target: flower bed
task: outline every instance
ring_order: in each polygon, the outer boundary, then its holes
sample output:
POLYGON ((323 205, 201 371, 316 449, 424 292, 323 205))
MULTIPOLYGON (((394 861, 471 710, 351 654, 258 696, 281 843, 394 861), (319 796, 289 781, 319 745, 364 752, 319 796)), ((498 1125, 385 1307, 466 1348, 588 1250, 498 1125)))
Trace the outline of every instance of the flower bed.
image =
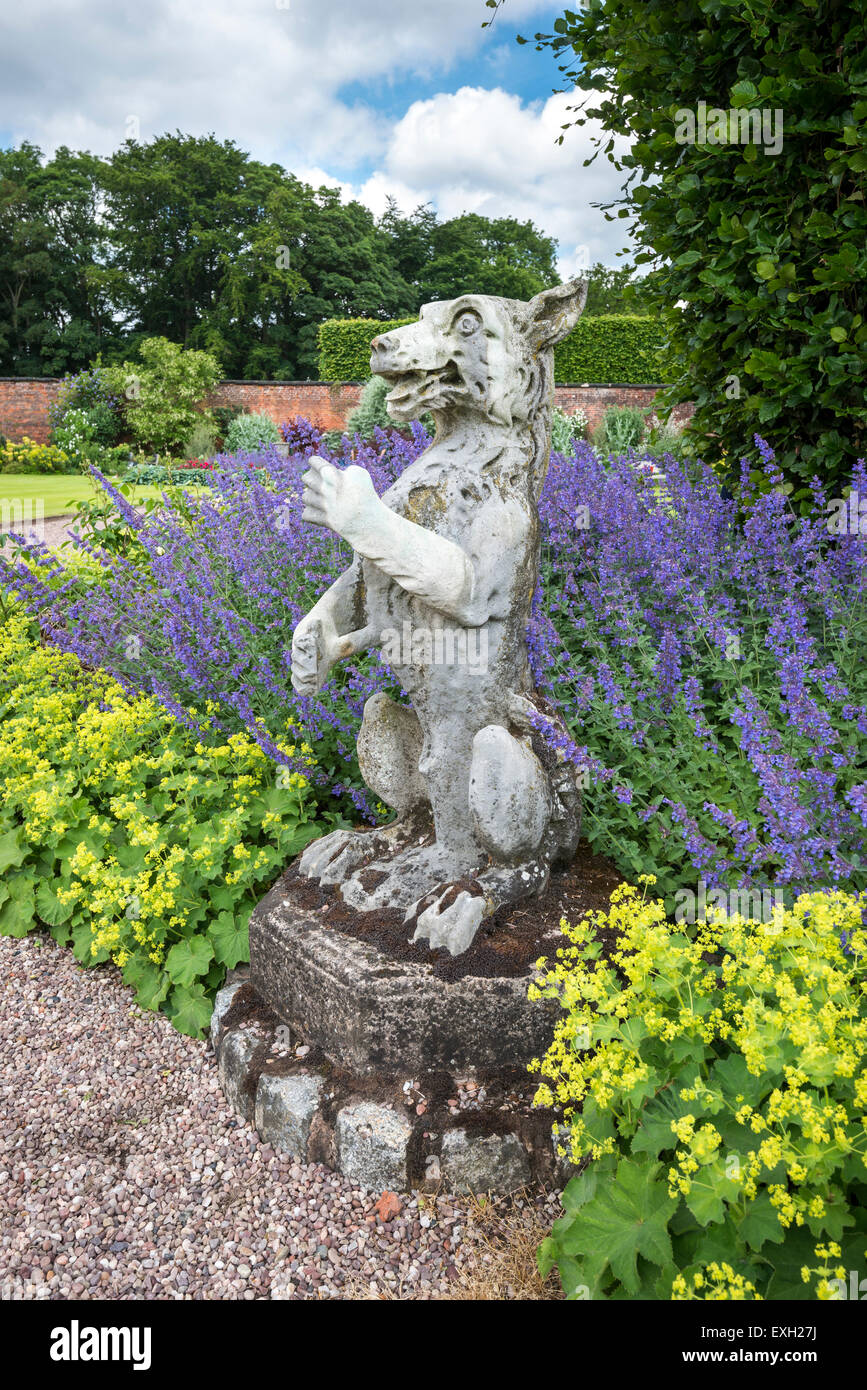
MULTIPOLYGON (((23 614, 11 613, 0 630, 0 926, 0 934, 21 936, 43 924, 86 965, 114 959, 144 1008, 162 1008, 181 1031, 199 1036, 209 1021, 213 994, 230 968, 247 958, 247 923, 251 909, 289 857, 324 830, 305 774, 276 766, 245 733, 224 737, 213 730, 207 710, 200 710, 198 736, 148 696, 128 696, 106 672, 84 670, 76 657, 41 643, 23 614)), ((278 738, 282 757, 310 766, 310 749, 286 728, 278 738)))
MULTIPOLYGON (((821 886, 867 886, 867 779, 862 751, 867 734, 867 666, 861 658, 867 608, 867 544, 861 535, 830 535, 820 489, 812 518, 795 517, 780 490, 769 450, 763 492, 744 475, 741 504, 727 497, 711 468, 664 456, 665 488, 632 457, 605 461, 579 442, 570 456, 554 455, 542 500, 543 574, 529 637, 536 682, 561 711, 571 734, 561 751, 580 768, 585 787, 585 835, 627 877, 654 872, 671 913, 687 893, 772 890, 789 896, 821 886)), ((375 819, 379 812, 360 782, 353 745, 367 695, 394 682, 375 655, 339 667, 319 697, 301 700, 291 693, 289 651, 293 626, 349 560, 345 545, 301 521, 300 478, 311 451, 327 452, 311 430, 303 452, 284 460, 273 451, 219 457, 206 494, 174 494, 164 507, 141 519, 111 487, 119 522, 136 542, 127 555, 100 555, 101 582, 85 587, 45 555, 28 565, 0 560, 0 582, 29 606, 58 645, 111 672, 130 689, 147 691, 194 726, 189 710, 213 702, 215 726, 246 733, 270 756, 288 717, 301 721, 318 757, 313 789, 323 807, 337 804, 375 819)), ((335 460, 368 468, 380 493, 426 445, 429 437, 417 426, 409 439, 376 431, 371 442, 346 440, 335 460)), ((867 493, 863 470, 854 484, 867 493)))
POLYGON ((792 1299, 848 1297, 847 1271, 861 1268, 867 1239, 867 894, 810 893, 766 923, 735 916, 705 924, 688 937, 666 923, 663 905, 626 886, 613 893, 609 912, 593 914, 564 932, 568 941, 533 993, 555 998, 564 1012, 551 1048, 539 1065, 543 1078, 536 1102, 564 1109, 563 1149, 575 1161, 593 1160, 563 1193, 564 1214, 540 1252, 543 1275, 556 1263, 568 1297, 792 1299), (616 937, 609 959, 602 959, 601 938, 616 937))

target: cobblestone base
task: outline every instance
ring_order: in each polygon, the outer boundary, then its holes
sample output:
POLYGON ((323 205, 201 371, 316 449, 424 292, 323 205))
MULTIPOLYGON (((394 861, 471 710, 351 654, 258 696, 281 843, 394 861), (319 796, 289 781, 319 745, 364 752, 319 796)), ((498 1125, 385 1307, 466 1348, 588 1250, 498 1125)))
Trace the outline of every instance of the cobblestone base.
POLYGON ((551 1113, 532 1108, 533 1082, 521 1068, 511 1075, 431 1073, 421 1077, 358 1076, 346 1071, 276 1017, 260 999, 244 974, 237 972, 217 997, 211 1028, 222 1087, 231 1105, 256 1127, 264 1142, 305 1162, 326 1164, 361 1186, 380 1191, 437 1190, 507 1193, 532 1186, 560 1187, 570 1174, 556 1156, 551 1113))

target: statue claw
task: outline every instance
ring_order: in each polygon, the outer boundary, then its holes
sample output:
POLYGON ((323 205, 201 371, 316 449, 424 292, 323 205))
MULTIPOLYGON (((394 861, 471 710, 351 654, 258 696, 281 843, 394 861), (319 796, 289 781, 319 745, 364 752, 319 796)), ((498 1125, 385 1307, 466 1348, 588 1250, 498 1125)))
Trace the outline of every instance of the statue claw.
POLYGON ((413 942, 427 940, 431 948, 445 947, 453 957, 461 954, 471 945, 485 915, 486 899, 463 890, 448 906, 440 907, 450 890, 446 888, 441 895, 418 915, 413 942))

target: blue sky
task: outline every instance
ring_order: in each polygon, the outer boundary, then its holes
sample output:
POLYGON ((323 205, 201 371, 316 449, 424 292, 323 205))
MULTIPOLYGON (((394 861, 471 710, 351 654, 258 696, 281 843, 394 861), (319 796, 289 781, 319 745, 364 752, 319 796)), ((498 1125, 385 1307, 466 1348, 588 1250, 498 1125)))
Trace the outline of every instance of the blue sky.
MULTIPOLYGON (((464 87, 501 88, 520 97, 525 104, 545 101, 562 83, 556 62, 549 51, 537 52, 535 44, 518 45, 516 33, 531 38, 535 32, 550 32, 551 9, 545 5, 539 9, 536 24, 529 23, 518 28, 505 22, 500 14, 492 28, 479 34, 477 51, 463 53, 456 59, 439 67, 432 63, 419 72, 393 71, 384 81, 356 80, 342 85, 337 95, 349 105, 361 102, 374 108, 391 121, 398 122, 414 102, 433 97, 442 92, 455 92, 464 87)), ((335 169, 339 176, 357 177, 358 170, 349 168, 344 171, 335 169)), ((364 172, 367 176, 373 172, 372 164, 364 172)))
POLYGON ((130 133, 143 141, 173 129, 233 139, 256 158, 279 161, 309 183, 330 183, 380 213, 390 195, 406 210, 430 200, 443 218, 467 211, 529 219, 559 243, 561 269, 566 275, 587 259, 616 264, 625 239, 622 222, 607 223, 593 204, 616 197, 620 177, 603 158, 585 171, 581 162, 592 151, 589 128, 571 132, 562 148, 555 143, 575 94, 551 95, 561 79, 551 54, 515 42, 515 33, 550 32, 560 7, 531 0, 508 0, 489 29, 480 26, 490 14, 482 0, 211 0, 46 0, 30 0, 0 13, 0 142, 6 146, 28 138, 47 152, 61 144, 109 155, 130 133))

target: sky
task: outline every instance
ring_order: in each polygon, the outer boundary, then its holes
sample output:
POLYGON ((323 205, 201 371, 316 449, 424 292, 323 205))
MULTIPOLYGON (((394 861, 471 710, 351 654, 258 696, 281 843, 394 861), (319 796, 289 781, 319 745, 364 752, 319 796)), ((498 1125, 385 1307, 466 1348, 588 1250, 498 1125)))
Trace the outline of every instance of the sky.
POLYGON ((233 140, 256 159, 278 162, 309 183, 338 185, 345 197, 356 197, 380 214, 390 194, 406 212, 429 200, 443 219, 467 211, 530 220, 558 242, 560 270, 565 277, 585 263, 624 264, 617 254, 627 248, 623 221, 607 222, 594 204, 616 198, 622 178, 602 155, 586 170, 581 162, 592 152, 590 125, 569 131, 562 147, 555 142, 580 92, 554 94, 563 81, 552 55, 516 43, 516 33, 550 32, 561 6, 536 0, 508 0, 489 29, 480 27, 492 15, 479 0, 156 0, 7 0, 0 13, 0 147, 30 141, 49 153, 62 144, 107 156, 129 136, 146 141, 169 130, 233 140))

